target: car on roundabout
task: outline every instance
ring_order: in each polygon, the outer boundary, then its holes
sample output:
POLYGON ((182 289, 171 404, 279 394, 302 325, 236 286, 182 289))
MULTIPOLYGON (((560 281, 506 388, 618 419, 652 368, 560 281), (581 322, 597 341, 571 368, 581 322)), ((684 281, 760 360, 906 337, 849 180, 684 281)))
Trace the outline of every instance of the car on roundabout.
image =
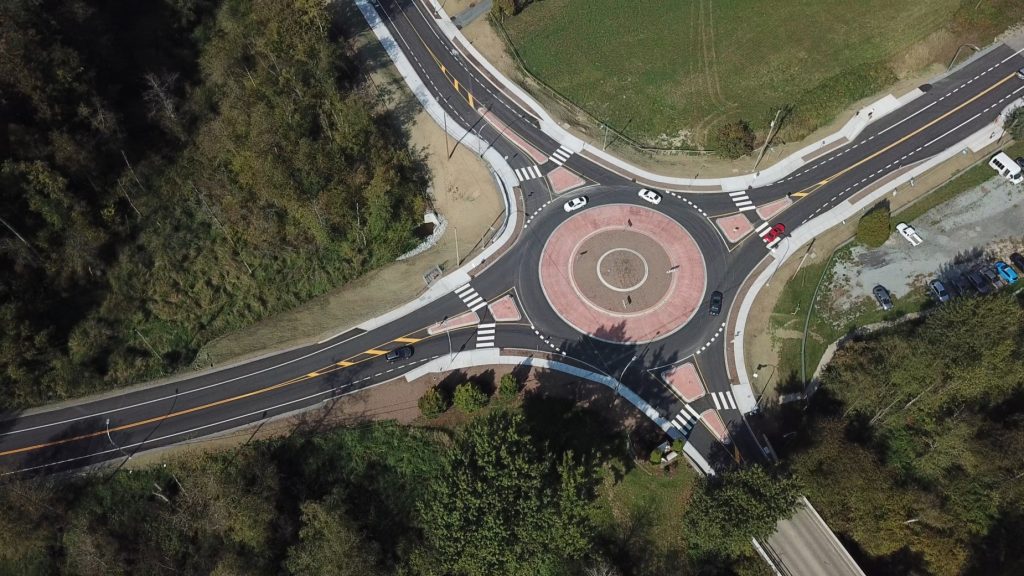
POLYGON ((662 200, 662 196, 655 191, 644 188, 638 192, 638 196, 642 199, 652 204, 656 205, 660 204, 662 200))
POLYGON ((585 196, 578 196, 580 197, 573 198, 566 202, 563 207, 564 211, 568 213, 573 212, 582 208, 588 203, 588 198, 585 196))
POLYGON ((719 291, 713 291, 710 296, 709 303, 709 314, 712 316, 716 316, 721 313, 723 301, 723 294, 719 291))

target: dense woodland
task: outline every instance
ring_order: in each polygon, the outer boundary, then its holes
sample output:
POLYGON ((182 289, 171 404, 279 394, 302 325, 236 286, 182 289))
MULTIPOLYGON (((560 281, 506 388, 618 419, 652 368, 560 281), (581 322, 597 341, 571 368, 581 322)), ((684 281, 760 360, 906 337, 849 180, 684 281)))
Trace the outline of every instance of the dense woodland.
POLYGON ((80 478, 3 478, 0 498, 0 574, 51 575, 170 574, 356 576, 653 576, 701 574, 766 575, 766 567, 750 547, 750 536, 773 532, 776 518, 789 514, 797 492, 795 483, 762 468, 741 469, 712 481, 701 481, 666 500, 636 487, 653 485, 655 475, 692 474, 688 468, 665 471, 637 462, 621 425, 570 401, 531 397, 521 403, 501 394, 469 415, 457 408, 418 427, 375 422, 345 429, 323 430, 309 424, 287 438, 246 443, 225 451, 168 456, 144 469, 108 468, 80 478), (668 551, 651 537, 651 523, 667 515, 685 541, 685 549, 668 551), (642 477, 626 498, 609 499, 609 492, 635 475, 642 477))
POLYGON ((793 467, 807 484, 807 495, 834 529, 853 540, 867 574, 1011 575, 1024 573, 1018 542, 1024 529, 1024 310, 1016 297, 1004 294, 992 297, 960 299, 944 305, 922 322, 893 329, 840 349, 822 377, 823 388, 807 413, 797 410, 783 414, 795 420, 805 417, 800 436, 776 442, 788 453, 793 467))
POLYGON ((363 88, 363 74, 333 27, 331 9, 318 0, 156 0, 145 2, 102 0, 5 0, 0 8, 0 326, 0 409, 21 407, 139 381, 189 365, 201 345, 222 334, 307 299, 388 262, 415 244, 414 230, 425 206, 423 164, 409 149, 403 136, 363 88))

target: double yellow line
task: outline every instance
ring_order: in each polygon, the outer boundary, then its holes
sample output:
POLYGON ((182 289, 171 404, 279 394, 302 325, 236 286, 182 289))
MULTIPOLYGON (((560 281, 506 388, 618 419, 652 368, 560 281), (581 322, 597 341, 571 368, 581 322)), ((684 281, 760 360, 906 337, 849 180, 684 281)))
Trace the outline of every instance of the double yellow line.
POLYGON ((949 111, 887 146, 879 150, 850 166, 798 192, 791 194, 792 197, 804 197, 816 191, 834 180, 910 139, 965 107, 1016 76, 1016 72, 1010 74, 949 111))
MULTIPOLYGON (((307 374, 252 391, 193 407, 172 412, 162 415, 116 426, 108 429, 4 451, 0 452, 0 457, 18 454, 103 436, 109 432, 115 432, 133 429, 155 423, 260 395, 337 371, 375 358, 387 354, 388 350, 372 348, 307 374), (358 356, 367 356, 359 360, 358 356)), ((415 343, 425 339, 412 337, 407 335, 388 341, 403 344, 415 343)))

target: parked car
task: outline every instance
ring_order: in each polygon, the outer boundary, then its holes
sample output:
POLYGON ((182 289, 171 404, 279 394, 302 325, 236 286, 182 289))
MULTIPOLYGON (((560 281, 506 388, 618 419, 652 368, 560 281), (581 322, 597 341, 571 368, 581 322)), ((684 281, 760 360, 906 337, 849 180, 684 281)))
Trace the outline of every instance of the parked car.
POLYGON ((967 278, 978 292, 983 295, 987 295, 993 291, 992 286, 988 280, 979 272, 975 270, 973 270, 966 273, 967 278))
POLYGON ((973 289, 971 283, 963 274, 955 273, 949 277, 950 283, 956 290, 959 295, 964 296, 968 295, 973 289))
POLYGON ((785 233, 786 229, 785 225, 781 223, 776 223, 767 231, 763 237, 764 241, 769 243, 781 237, 785 233))
POLYGON ((997 261, 995 264, 995 268, 1000 277, 1008 284, 1014 284, 1018 279, 1018 273, 1010 266, 1002 261, 997 261))
POLYGON ((404 345, 388 352, 385 357, 388 362, 394 362, 403 359, 407 359, 412 357, 414 353, 414 348, 410 345, 404 345))
POLYGON ((873 294, 883 310, 888 311, 893 308, 893 304, 890 293, 883 285, 876 285, 873 289, 873 294))
POLYGON ((1022 68, 1018 70, 1016 74, 1018 78, 1024 80, 1024 68, 1022 68))
POLYGON ((1024 273, 1024 257, 1019 253, 1012 253, 1009 258, 1010 260, 1017 268, 1021 273, 1024 273))
POLYGON ((929 282, 929 286, 932 294, 940 304, 950 301, 951 297, 948 291, 940 280, 935 279, 929 282))
POLYGON ((990 264, 984 264, 979 266, 978 270, 997 290, 1007 284, 1002 278, 994 266, 990 264))
POLYGON ((990 159, 989 165, 1001 175, 1012 183, 1019 184, 1024 180, 1024 169, 1014 160, 1004 152, 1000 151, 990 159))
POLYGON ((915 247, 921 244, 923 240, 912 226, 906 223, 900 222, 902 223, 897 224, 896 229, 911 245, 915 247))
POLYGON ((564 204, 564 209, 566 213, 572 212, 579 209, 583 207, 587 204, 588 200, 587 196, 580 196, 575 198, 571 199, 564 204))
POLYGON ((651 190, 644 188, 646 189, 641 189, 638 193, 639 197, 644 200, 655 205, 661 204, 662 199, 661 195, 651 190))
POLYGON ((709 303, 709 311, 710 315, 715 316, 719 315, 721 311, 722 307, 723 300, 723 296, 722 292, 718 291, 711 292, 709 303))

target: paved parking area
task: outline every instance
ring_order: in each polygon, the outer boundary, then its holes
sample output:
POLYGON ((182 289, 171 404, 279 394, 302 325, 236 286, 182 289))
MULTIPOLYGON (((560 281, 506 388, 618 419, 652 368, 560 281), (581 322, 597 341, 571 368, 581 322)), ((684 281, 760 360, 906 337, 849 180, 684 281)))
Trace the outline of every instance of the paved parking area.
POLYGON ((929 280, 944 276, 948 271, 966 267, 984 257, 1006 259, 1009 253, 1024 249, 1024 186, 1016 186, 1000 178, 993 179, 929 211, 912 223, 924 240, 923 244, 913 247, 896 232, 879 249, 869 249, 859 246, 852 248, 852 259, 838 262, 834 267, 835 274, 833 288, 833 306, 839 309, 847 308, 862 298, 870 298, 873 285, 882 284, 898 297, 924 287, 929 280))

